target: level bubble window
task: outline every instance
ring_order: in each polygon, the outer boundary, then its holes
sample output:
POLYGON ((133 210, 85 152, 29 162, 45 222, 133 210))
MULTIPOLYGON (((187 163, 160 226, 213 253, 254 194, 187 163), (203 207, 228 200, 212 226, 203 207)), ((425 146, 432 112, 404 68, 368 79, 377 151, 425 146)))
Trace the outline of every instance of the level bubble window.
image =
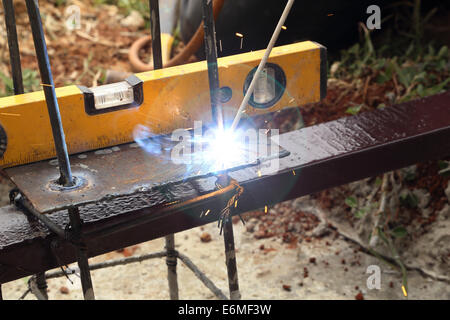
MULTIPOLYGON (((286 77, 282 69, 279 65, 271 63, 267 63, 264 67, 256 81, 253 93, 249 101, 250 105, 256 108, 264 109, 269 108, 276 104, 282 97, 286 87, 286 77)), ((257 68, 255 66, 249 73, 246 78, 243 91, 245 95, 249 87, 257 68)))
POLYGON ((119 106, 130 104, 134 101, 134 95, 133 88, 127 81, 123 81, 117 83, 109 84, 96 87, 90 89, 94 95, 94 107, 98 110, 119 106))

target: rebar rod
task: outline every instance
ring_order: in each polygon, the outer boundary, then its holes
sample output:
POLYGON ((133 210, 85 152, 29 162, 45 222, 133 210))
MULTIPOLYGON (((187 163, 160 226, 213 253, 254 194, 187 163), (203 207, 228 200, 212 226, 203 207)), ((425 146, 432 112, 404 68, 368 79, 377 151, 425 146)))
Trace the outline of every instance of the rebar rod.
POLYGON ((29 283, 30 291, 35 295, 38 300, 48 300, 47 287, 45 272, 41 272, 33 276, 29 279, 29 283))
POLYGON ((228 299, 224 293, 202 272, 188 257, 178 252, 178 257, 194 274, 216 297, 222 300, 226 300, 228 299))
MULTIPOLYGON (((152 49, 154 70, 161 69, 163 68, 161 41, 160 16, 159 15, 159 0, 149 0, 150 10, 150 23, 152 39, 152 49)), ((177 276, 177 254, 175 250, 175 238, 173 233, 165 237, 165 245, 167 253, 166 262, 168 273, 168 280, 170 299, 173 300, 178 300, 179 294, 177 276)))
POLYGON ((36 54, 40 71, 41 79, 51 125, 60 172, 60 177, 58 182, 62 185, 68 187, 73 186, 73 180, 64 133, 63 129, 52 75, 42 23, 38 4, 36 0, 26 0, 26 4, 32 32, 36 54))
MULTIPOLYGON (((107 261, 94 264, 90 265, 89 268, 91 271, 121 265, 125 265, 133 263, 140 262, 151 259, 167 257, 167 252, 165 249, 164 251, 156 252, 142 255, 138 256, 134 256, 112 260, 107 261)), ((222 300, 228 300, 227 296, 198 268, 188 257, 176 251, 177 258, 179 258, 194 274, 216 297, 222 300)), ((45 274, 45 278, 48 280, 73 274, 80 272, 78 267, 74 267, 69 270, 67 269, 63 271, 61 270, 53 271, 45 274)))
POLYGON ((168 271, 168 279, 170 299, 173 300, 179 300, 179 293, 177 277, 177 259, 178 253, 175 249, 175 238, 173 233, 165 237, 165 248, 167 253, 166 262, 167 267, 168 271))
MULTIPOLYGON (((160 258, 167 256, 167 252, 165 251, 158 252, 147 254, 139 256, 135 256, 106 261, 90 265, 89 268, 91 271, 109 267, 112 267, 120 265, 126 265, 132 263, 141 262, 149 259, 160 258)), ((54 271, 46 274, 46 279, 51 279, 60 277, 72 274, 78 273, 80 268, 76 267, 69 270, 63 270, 65 271, 60 270, 54 271)))
POLYGON ((42 223, 50 230, 56 234, 62 239, 66 239, 66 234, 64 230, 44 214, 41 213, 36 210, 23 195, 19 194, 14 198, 14 204, 20 209, 25 211, 26 213, 31 214, 42 223))
POLYGON ((226 264, 228 276, 228 280, 230 296, 230 300, 241 300, 241 295, 239 289, 238 275, 237 268, 235 249, 233 229, 232 220, 230 216, 225 222, 223 228, 224 236, 225 254, 226 264))
POLYGON ((94 300, 95 298, 92 282, 88 260, 87 249, 81 238, 81 225, 82 223, 80 218, 79 209, 75 207, 68 208, 68 211, 72 230, 73 238, 79 242, 76 246, 78 266, 79 266, 81 282, 82 286, 83 294, 85 300, 94 300))
POLYGON ((12 77, 13 81, 14 93, 16 95, 25 93, 24 92, 23 80, 22 76, 21 63, 19 50, 14 8, 12 0, 3 0, 3 2, 6 30, 8 43, 12 77))
POLYGON ((257 80, 264 67, 273 48, 285 21, 294 2, 294 0, 288 0, 284 10, 277 25, 266 49, 263 57, 259 64, 247 91, 241 104, 238 110, 231 126, 231 131, 235 130, 241 118, 250 98, 253 93, 257 80))
POLYGON ((217 59, 217 51, 216 38, 215 25, 213 13, 213 0, 203 0, 202 5, 202 9, 204 29, 204 39, 205 53, 207 62, 211 104, 212 118, 215 122, 219 130, 223 130, 223 113, 219 97, 220 90, 219 85, 219 79, 217 59))
POLYGON ((163 68, 161 41, 160 17, 159 12, 159 0, 149 0, 150 14, 150 23, 152 42, 152 51, 154 70, 161 69, 163 68))

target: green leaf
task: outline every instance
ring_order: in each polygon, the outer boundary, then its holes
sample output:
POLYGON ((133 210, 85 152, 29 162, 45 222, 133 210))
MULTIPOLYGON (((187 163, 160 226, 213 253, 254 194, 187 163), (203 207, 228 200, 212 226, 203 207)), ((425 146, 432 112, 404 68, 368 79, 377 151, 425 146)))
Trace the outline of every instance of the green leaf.
POLYGON ((442 160, 438 160, 438 166, 440 170, 444 169, 450 166, 450 163, 447 161, 442 160))
POLYGON ((444 177, 446 177, 450 176, 450 162, 448 161, 439 160, 438 163, 439 170, 438 173, 444 177))
POLYGON ((345 202, 349 207, 353 208, 356 208, 357 204, 357 199, 352 196, 345 198, 345 202))
POLYGON ((403 227, 401 226, 399 226, 391 230, 391 234, 395 237, 398 238, 402 238, 406 236, 408 234, 406 229, 403 227))
POLYGON ((376 78, 376 82, 379 84, 383 84, 390 80, 390 77, 387 76, 385 72, 382 72, 378 74, 376 78))
POLYGON ((380 186, 382 183, 382 179, 379 177, 377 177, 375 181, 375 186, 380 186))
POLYGON ((358 105, 347 108, 346 113, 348 114, 355 115, 359 113, 363 105, 361 104, 359 105, 358 105))
POLYGON ((400 196, 400 203, 404 206, 410 208, 416 208, 418 204, 418 200, 416 196, 413 194, 409 192, 406 193, 401 195, 400 196))
POLYGON ((361 218, 366 214, 366 210, 364 209, 360 209, 356 211, 354 215, 355 215, 356 218, 361 218))
POLYGON ((448 47, 446 46, 442 46, 438 53, 438 57, 441 58, 448 58, 448 47))

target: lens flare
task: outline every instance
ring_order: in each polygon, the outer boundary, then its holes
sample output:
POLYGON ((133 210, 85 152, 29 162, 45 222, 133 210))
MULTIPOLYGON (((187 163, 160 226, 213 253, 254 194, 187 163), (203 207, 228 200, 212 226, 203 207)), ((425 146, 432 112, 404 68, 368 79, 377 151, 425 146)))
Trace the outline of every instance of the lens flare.
POLYGON ((148 127, 143 125, 137 125, 134 131, 134 138, 136 143, 145 151, 163 161, 171 161, 185 166, 185 173, 183 178, 208 174, 214 174, 225 171, 229 169, 253 163, 257 160, 257 150, 256 133, 249 137, 249 132, 256 132, 254 131, 248 131, 220 129, 214 128, 207 129, 204 135, 201 126, 192 130, 185 130, 183 134, 183 141, 173 140, 175 136, 163 136, 152 133, 148 127), (180 148, 180 143, 184 143, 184 147, 180 148))
POLYGON ((247 149, 238 132, 224 129, 225 130, 218 130, 213 130, 211 135, 206 135, 204 143, 204 149, 200 155, 202 159, 209 167, 211 171, 217 171, 224 170, 243 163, 246 159, 247 149))

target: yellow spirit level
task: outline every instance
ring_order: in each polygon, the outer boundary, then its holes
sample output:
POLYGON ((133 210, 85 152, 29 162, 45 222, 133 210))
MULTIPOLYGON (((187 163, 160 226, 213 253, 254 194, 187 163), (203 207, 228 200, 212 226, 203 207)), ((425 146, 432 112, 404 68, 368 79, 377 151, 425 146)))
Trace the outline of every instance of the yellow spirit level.
MULTIPOLYGON (((89 89, 81 86, 69 86, 56 89, 56 92, 69 153, 73 154, 133 141, 133 130, 139 124, 147 126, 153 134, 167 134, 178 128, 192 128, 195 121, 202 121, 206 124, 212 123, 207 70, 207 65, 204 61, 134 75, 122 82, 89 89)), ((293 107, 319 101, 326 95, 326 49, 317 43, 306 41, 274 48, 264 71, 258 80, 253 96, 246 111, 248 116, 277 111, 286 107, 293 107)), ((51 158, 56 155, 43 91, 0 98, 0 166, 4 168, 51 158)), ((261 50, 217 59, 220 75, 221 95, 225 121, 230 121, 234 116, 256 68, 265 51, 261 50)))

